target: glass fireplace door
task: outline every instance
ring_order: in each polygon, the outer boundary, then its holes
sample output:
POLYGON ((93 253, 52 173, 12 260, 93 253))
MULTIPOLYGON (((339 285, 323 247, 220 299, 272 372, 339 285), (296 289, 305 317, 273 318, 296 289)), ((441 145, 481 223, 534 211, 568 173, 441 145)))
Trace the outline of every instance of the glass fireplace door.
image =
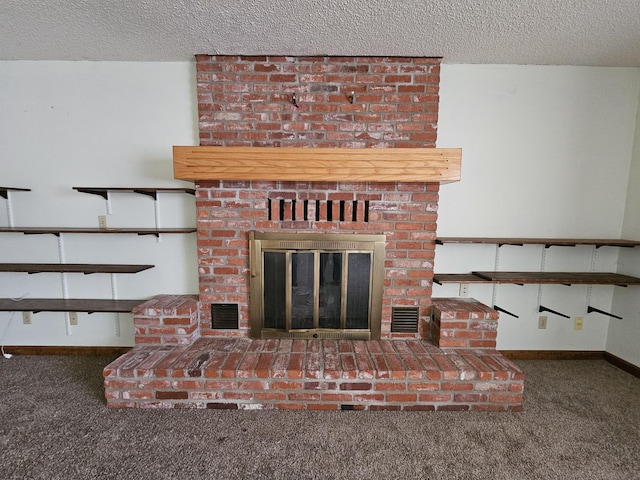
MULTIPOLYGON (((251 255, 251 310, 252 336, 259 338, 371 338, 372 323, 379 322, 381 303, 382 279, 374 276, 375 271, 379 275, 383 264, 384 242, 378 256, 382 259, 376 264, 375 245, 359 244, 352 242, 309 242, 309 248, 305 249, 306 242, 282 242, 275 244, 263 241, 259 253, 253 244, 251 255), (318 248, 326 245, 331 247, 344 246, 349 248, 340 249, 318 248), (298 248, 281 248, 293 246, 298 248)), ((379 332, 379 326, 374 326, 373 331, 379 332)))
POLYGON ((263 307, 265 328, 293 330, 332 329, 368 329, 371 280, 370 276, 372 256, 370 252, 298 252, 294 251, 282 252, 265 251, 263 261, 264 282, 263 307))

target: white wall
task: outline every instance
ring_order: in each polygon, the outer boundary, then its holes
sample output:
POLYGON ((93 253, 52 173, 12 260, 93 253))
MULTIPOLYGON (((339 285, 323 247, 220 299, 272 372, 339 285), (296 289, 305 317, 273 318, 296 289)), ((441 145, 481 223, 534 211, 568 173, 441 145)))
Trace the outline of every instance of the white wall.
MULTIPOLYGON (((624 233, 639 238, 635 193, 640 187, 640 161, 637 146, 628 202, 626 197, 640 85, 639 69, 452 65, 442 65, 439 147, 463 147, 463 181, 442 186, 438 233, 443 236, 501 236, 620 237, 624 223, 624 233)), ((11 195, 15 226, 94 226, 107 209, 103 198, 72 191, 72 186, 190 186, 172 178, 172 144, 198 144, 194 64, 188 63, 0 62, 0 186, 27 187, 33 191, 11 195)), ((546 304, 573 316, 585 316, 585 330, 573 332, 572 322, 550 314, 547 330, 537 330, 537 286, 500 286, 495 303, 520 315, 520 320, 503 315, 497 344, 503 349, 554 349, 601 350, 607 347, 624 358, 635 359, 634 340, 624 339, 640 322, 622 331, 610 330, 621 338, 606 345, 608 318, 585 312, 587 287, 547 286, 541 293, 546 304)), ((136 275, 117 276, 119 298, 144 298, 160 293, 198 293, 194 234, 181 236, 164 235, 159 243, 152 237, 97 235, 63 235, 66 262, 153 263, 156 268, 136 275)), ((44 312, 34 315, 33 325, 23 325, 21 314, 0 313, 0 343, 6 345, 132 345, 133 339, 130 316, 121 316, 118 337, 113 314, 81 314, 79 325, 65 328, 65 315, 44 312)), ((0 234, 0 262, 58 262, 59 256, 57 237, 0 234)), ((493 246, 438 246, 435 264, 436 272, 461 272, 495 268, 493 246)), ((0 274, 0 296, 60 297, 60 274, 0 274)), ((110 226, 154 226, 153 200, 136 194, 113 194, 110 226)), ((176 194, 160 195, 162 226, 194 226, 194 197, 176 194)), ((594 306, 617 313, 637 312, 633 288, 594 287, 590 295, 594 306), (621 299, 611 306, 614 289, 621 299)), ((111 298, 110 275, 68 275, 69 296, 111 298)), ((550 248, 547 269, 558 268, 581 270, 591 268, 592 248, 550 248)), ((540 247, 503 247, 499 269, 540 269, 540 247)), ((595 262, 599 270, 616 271, 617 249, 600 248, 595 262)), ((471 296, 493 305, 492 286, 471 286, 471 296)), ((435 296, 458 296, 458 286, 434 286, 435 296)), ((8 224, 6 201, 0 197, 0 225, 8 224)))
MULTIPOLYGON (((614 308, 623 316, 623 320, 610 320, 607 351, 635 365, 640 367, 640 287, 633 287, 629 293, 619 290, 614 295, 614 308)), ((626 238, 640 241, 640 106, 636 118, 635 142, 633 150, 631 170, 629 177, 628 190, 622 235, 626 238)), ((628 275, 640 276, 640 246, 630 250, 622 250, 619 259, 619 272, 628 275)))
MULTIPOLYGON (((107 202, 98 196, 75 192, 73 186, 193 187, 188 183, 173 179, 171 146, 198 144, 194 63, 0 62, 0 186, 31 188, 31 192, 10 194, 10 206, 15 226, 62 226, 97 227, 98 217, 107 213, 107 202)), ((198 293, 195 235, 162 235, 159 242, 152 236, 122 235, 62 235, 62 243, 53 235, 27 236, 15 233, 0 234, 0 262, 60 262, 60 247, 64 258, 69 263, 135 263, 154 264, 156 268, 134 275, 116 275, 116 286, 118 298, 147 298, 160 293, 198 293)), ((133 345, 131 315, 120 315, 118 334, 116 314, 79 314, 79 326, 66 327, 64 313, 43 312, 33 315, 33 325, 23 325, 21 313, 0 312, 0 343, 4 345, 133 345)), ((0 297, 62 297, 61 274, 35 274, 0 273, 0 297)), ((111 227, 155 227, 154 201, 146 196, 129 193, 111 194, 111 211, 107 221, 111 227)), ((191 227, 195 225, 194 196, 161 192, 159 199, 160 225, 166 227, 191 227)), ((111 298, 112 288, 110 274, 67 274, 68 298, 111 298)), ((0 225, 9 225, 9 203, 0 197, 0 225)))
MULTIPOLYGON (((463 147, 462 182, 441 186, 438 227, 439 236, 621 238, 640 84, 640 69, 520 66, 442 65, 438 147, 463 147)), ((517 349, 605 350, 609 321, 607 316, 586 312, 587 303, 610 312, 614 289, 633 297, 637 288, 566 286, 523 286, 505 286, 471 285, 470 295, 490 305, 496 304, 518 315, 519 319, 502 314, 497 347, 507 350, 517 349), (539 295, 543 305, 571 316, 567 319, 548 313, 548 329, 537 329, 539 295), (584 330, 573 331, 573 319, 576 315, 584 317, 584 330)), ((550 271, 589 271, 593 259, 597 271, 616 271, 618 249, 605 247, 596 250, 591 247, 551 247, 547 252, 545 270, 550 271)), ((436 249, 435 270, 441 274, 495 269, 495 246, 444 245, 436 249)), ((503 246, 500 252, 498 270, 540 270, 543 248, 503 246)), ((434 285, 434 296, 458 296, 458 285, 434 285)))

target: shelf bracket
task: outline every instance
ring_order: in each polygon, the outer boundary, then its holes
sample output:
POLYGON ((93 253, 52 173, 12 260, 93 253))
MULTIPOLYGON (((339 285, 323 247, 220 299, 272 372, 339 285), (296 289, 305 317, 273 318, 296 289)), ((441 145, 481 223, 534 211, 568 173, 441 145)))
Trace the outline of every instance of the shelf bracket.
POLYGON ((494 304, 493 309, 499 312, 502 312, 511 316, 515 318, 519 318, 519 316, 512 313, 494 304))
POLYGON ((60 236, 60 232, 50 231, 46 232, 40 231, 33 232, 29 231, 30 232, 25 231, 21 232, 25 235, 32 235, 47 234, 51 234, 59 238, 60 236))
POLYGON ((102 197, 106 200, 108 200, 108 191, 104 189, 93 189, 89 188, 73 187, 76 191, 83 193, 92 194, 97 195, 102 197))
POLYGON ((157 191, 153 190, 143 190, 133 189, 132 191, 135 193, 152 197, 155 202, 157 199, 157 191))
POLYGON ((568 247, 576 247, 577 244, 571 243, 555 244, 557 243, 548 243, 546 244, 545 245, 545 249, 547 249, 553 246, 568 247))
POLYGON ((563 314, 559 312, 546 307, 541 305, 539 305, 538 311, 541 312, 549 312, 565 318, 571 318, 570 316, 563 314))
POLYGON ((0 197, 1 197, 7 200, 9 199, 9 191, 15 191, 28 192, 32 189, 24 188, 4 187, 0 187, 0 197))
POLYGON ((621 320, 624 318, 604 311, 590 306, 588 306, 587 311, 587 313, 591 313, 594 312, 598 313, 614 318, 621 320))

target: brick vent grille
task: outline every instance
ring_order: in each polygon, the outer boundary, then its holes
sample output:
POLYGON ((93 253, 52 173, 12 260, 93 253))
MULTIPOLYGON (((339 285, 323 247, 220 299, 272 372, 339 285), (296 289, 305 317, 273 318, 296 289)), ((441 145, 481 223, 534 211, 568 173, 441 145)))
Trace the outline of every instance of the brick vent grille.
POLYGON ((217 329, 239 329, 239 323, 238 304, 223 304, 215 303, 211 305, 212 328, 217 329))
POLYGON ((392 315, 391 332, 396 333, 416 333, 418 329, 419 312, 418 308, 412 307, 394 307, 392 310, 392 315))
POLYGON ((351 201, 341 200, 336 201, 330 200, 323 201, 319 200, 304 200, 268 199, 268 220, 275 220, 286 221, 284 220, 325 221, 354 222, 358 221, 369 222, 369 200, 360 201, 356 200, 351 201), (361 214, 359 217, 359 210, 361 214))

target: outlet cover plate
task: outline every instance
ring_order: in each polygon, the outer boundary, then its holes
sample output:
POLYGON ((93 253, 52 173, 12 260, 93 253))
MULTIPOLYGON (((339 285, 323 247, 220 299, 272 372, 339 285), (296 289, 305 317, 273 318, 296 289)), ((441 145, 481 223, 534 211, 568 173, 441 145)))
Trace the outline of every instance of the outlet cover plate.
POLYGON ((583 317, 575 317, 574 322, 574 330, 583 330, 584 325, 584 321, 583 317))
POLYGON ((24 311, 22 312, 23 320, 23 324, 27 325, 31 325, 32 323, 32 312, 30 311, 24 311))
POLYGON ((547 327, 547 323, 548 317, 546 316, 539 316, 538 323, 538 329, 546 329, 547 327))

